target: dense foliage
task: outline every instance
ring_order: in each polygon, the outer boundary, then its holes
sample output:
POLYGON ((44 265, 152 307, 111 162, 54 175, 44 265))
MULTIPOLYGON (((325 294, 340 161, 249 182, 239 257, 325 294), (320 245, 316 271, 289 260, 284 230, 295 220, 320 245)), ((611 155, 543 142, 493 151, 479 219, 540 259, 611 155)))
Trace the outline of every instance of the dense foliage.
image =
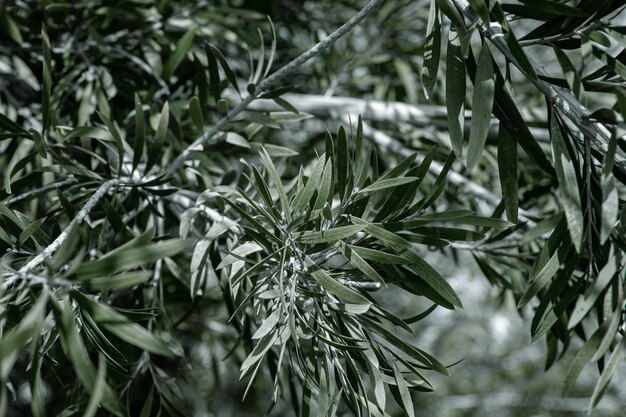
POLYGON ((575 353, 562 385, 566 395, 587 363, 596 363, 599 373, 588 405, 595 408, 624 357, 624 300, 626 236, 626 143, 623 136, 626 113, 626 9, 621 0, 521 1, 472 0, 274 1, 80 1, 0 1, 0 253, 0 415, 224 415, 237 412, 242 399, 265 408, 251 415, 421 415, 416 400, 435 388, 432 379, 464 366, 462 350, 454 359, 426 351, 413 334, 435 309, 461 310, 464 297, 449 284, 441 258, 470 272, 467 257, 502 297, 513 297, 521 314, 530 313, 532 340, 546 339, 546 369, 572 349, 575 353))

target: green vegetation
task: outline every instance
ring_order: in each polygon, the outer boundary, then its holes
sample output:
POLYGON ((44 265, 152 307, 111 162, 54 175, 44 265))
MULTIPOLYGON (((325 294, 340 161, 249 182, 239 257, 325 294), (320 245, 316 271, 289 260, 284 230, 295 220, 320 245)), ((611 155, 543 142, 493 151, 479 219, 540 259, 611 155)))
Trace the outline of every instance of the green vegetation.
MULTIPOLYGON (((593 387, 586 394, 589 413, 611 392, 610 383, 624 359, 624 296, 626 252, 626 8, 621 0, 553 0, 191 1, 6 1, 0 8, 0 416, 200 416, 217 415, 370 416, 433 415, 426 404, 441 380, 452 380, 466 365, 463 342, 441 350, 423 336, 438 325, 438 343, 468 331, 431 317, 446 309, 452 324, 470 296, 451 277, 480 275, 503 303, 513 303, 530 322, 531 341, 545 340, 545 369, 564 363, 567 370, 558 378, 564 395, 574 389, 585 364, 595 364, 593 387)), ((512 408, 508 416, 531 415, 512 408)))

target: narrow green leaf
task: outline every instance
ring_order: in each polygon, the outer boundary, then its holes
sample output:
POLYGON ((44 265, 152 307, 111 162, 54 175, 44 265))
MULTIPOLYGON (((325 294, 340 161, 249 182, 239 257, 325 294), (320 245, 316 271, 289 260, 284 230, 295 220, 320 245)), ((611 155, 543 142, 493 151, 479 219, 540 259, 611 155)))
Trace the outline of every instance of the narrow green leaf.
POLYGON ((415 152, 405 158, 398 163, 391 169, 387 171, 375 181, 382 181, 390 179, 394 179, 400 177, 404 172, 408 170, 411 165, 415 162, 417 156, 417 152, 415 152))
POLYGON ((529 243, 535 240, 548 233, 552 232, 555 228, 562 220, 564 216, 563 213, 558 213, 544 219, 539 222, 532 228, 527 231, 521 239, 520 244, 524 245, 529 243))
POLYGON ((437 0, 437 3, 441 10, 448 18, 452 24, 452 27, 458 32, 459 32, 461 37, 467 37, 466 28, 466 24, 463 17, 459 11, 452 3, 447 0, 437 0))
POLYGON ((266 205, 270 208, 273 207, 274 202, 270 192, 268 186, 263 177, 253 165, 252 169, 255 181, 255 186, 266 205))
POLYGON ((555 275, 563 261, 567 256, 572 246, 572 243, 567 232, 566 221, 560 216, 560 221, 541 250, 538 257, 536 258, 530 273, 530 279, 531 283, 529 287, 522 296, 518 302, 518 309, 527 304, 536 294, 547 285, 551 278, 555 275))
POLYGON ((167 81, 171 77, 182 62, 190 48, 193 42, 197 28, 196 25, 187 31, 179 40, 176 45, 174 52, 163 65, 162 78, 167 81))
POLYGON ((93 320, 118 337, 128 343, 146 351, 164 356, 174 356, 173 352, 159 339, 143 327, 136 323, 132 322, 125 316, 112 308, 85 295, 77 291, 72 291, 72 297, 83 310, 83 312, 89 314, 93 320))
POLYGON ((447 175, 451 168, 456 158, 454 153, 450 153, 441 171, 437 177, 433 186, 426 197, 419 203, 417 208, 419 209, 431 206, 444 190, 446 183, 446 179, 447 175))
POLYGON ((559 123, 555 114, 551 116, 550 129, 550 134, 554 163, 559 183, 559 196, 564 209, 569 231, 573 242, 577 252, 580 253, 583 240, 584 221, 580 195, 580 189, 578 181, 574 162, 570 157, 559 123))
POLYGON ((605 354, 614 343, 616 334, 618 333, 622 317, 623 295, 619 295, 615 310, 611 312, 609 323, 606 331, 596 351, 590 360, 592 362, 600 361, 605 354))
POLYGON ((598 47, 594 45, 592 48, 593 55, 599 60, 603 62, 609 69, 624 80, 626 80, 626 65, 624 62, 624 50, 616 57, 609 55, 605 50, 598 47))
MULTIPOLYGON (((531 133, 517 106, 514 98, 506 86, 504 78, 496 64, 493 69, 496 75, 495 94, 495 104, 493 107, 493 113, 504 126, 511 133, 527 155, 545 172, 551 177, 555 176, 553 167, 543 150, 541 146, 531 133)), ((476 66, 473 61, 473 57, 470 53, 466 62, 469 75, 476 74, 476 66)))
POLYGON ((52 66, 50 43, 45 26, 42 26, 41 36, 42 36, 43 63, 42 96, 42 132, 41 136, 45 139, 47 136, 47 131, 50 126, 50 121, 52 112, 51 105, 51 90, 52 80, 51 76, 52 66))
POLYGON ((166 136, 168 131, 169 121, 169 105, 166 101, 161 111, 158 124, 153 143, 150 150, 146 164, 145 172, 148 172, 157 161, 162 154, 166 136))
POLYGON ((412 399, 403 376, 395 362, 391 363, 393 369, 395 382, 401 397, 402 407, 407 416, 411 416, 415 415, 412 399))
POLYGON ((120 216, 119 208, 117 208, 110 202, 106 198, 100 199, 100 204, 104 210, 105 215, 113 230, 117 233, 122 233, 125 229, 125 225, 121 215, 120 216))
POLYGON ((154 394, 155 390, 153 386, 150 388, 140 412, 139 417, 149 417, 154 414, 151 413, 154 401, 154 394))
MULTIPOLYGON (((73 367, 78 379, 88 392, 93 392, 96 378, 96 371, 89 357, 82 339, 78 331, 74 317, 68 299, 56 299, 56 297, 50 297, 53 309, 60 336, 61 344, 73 367)), ((101 405, 114 415, 120 417, 125 417, 124 408, 117 395, 109 385, 105 383, 102 396, 101 405)))
POLYGON ((262 148, 260 155, 261 161, 271 178, 274 183, 279 195, 279 199, 281 203, 281 207, 286 218, 289 223, 291 220, 291 214, 289 209, 289 205, 287 197, 282 181, 279 176, 269 154, 268 153, 265 148, 262 148))
POLYGON ((395 188, 388 195, 383 205, 374 218, 374 222, 387 221, 397 218, 403 218, 414 215, 418 211, 415 207, 410 205, 425 177, 427 171, 423 169, 423 164, 430 164, 429 157, 430 151, 421 164, 410 169, 404 176, 417 178, 417 180, 395 188))
POLYGON ((409 251, 407 254, 412 262, 410 266, 424 281, 427 284, 438 294, 454 306, 460 308, 464 308, 461 301, 456 293, 450 285, 433 267, 420 257, 409 251))
POLYGON ((143 111, 143 104, 141 101, 141 97, 139 97, 139 94, 135 93, 135 142, 133 145, 133 171, 136 169, 139 162, 143 156, 144 146, 146 142, 146 120, 143 111))
POLYGON ((385 229, 378 225, 369 225, 364 221, 356 219, 352 219, 356 224, 357 222, 366 226, 365 231, 376 238, 382 243, 392 249, 393 249, 401 254, 402 252, 411 248, 411 243, 399 236, 392 232, 385 229))
POLYGON ((272 312, 268 317, 264 319, 262 324, 258 328, 256 332, 252 336, 253 340, 257 339, 261 339, 267 335, 271 331, 276 331, 280 330, 276 327, 281 319, 282 309, 278 308, 272 312))
POLYGON ((63 137, 62 142, 66 142, 71 139, 78 137, 79 138, 84 138, 84 137, 97 139, 105 141, 110 141, 114 140, 112 134, 108 130, 99 127, 89 126, 80 126, 73 129, 70 133, 63 137))
MULTIPOLYGON (((298 415, 301 417, 310 417, 312 405, 313 403, 311 385, 313 384, 305 383, 302 386, 302 397, 299 410, 300 414, 298 415)), ((293 378, 288 378, 291 384, 293 378)), ((295 395, 295 392, 292 392, 292 395, 295 395)))
POLYGON ((396 71, 398 77, 406 94, 406 102, 414 104, 417 103, 418 97, 418 92, 416 87, 417 81, 414 75, 412 67, 410 63, 405 60, 400 58, 397 58, 393 60, 394 67, 396 71))
POLYGON ((290 112, 275 111, 270 113, 269 114, 270 119, 280 124, 301 122, 301 121, 313 118, 314 116, 308 113, 300 112, 296 113, 290 112))
POLYGON ((99 406, 102 398, 104 394, 104 390, 106 385, 106 368, 107 368, 105 356, 101 354, 98 357, 98 367, 96 377, 89 401, 85 410, 82 417, 93 417, 95 416, 99 406))
POLYGON ((26 242, 39 230, 45 219, 41 219, 33 222, 25 229, 21 232, 19 236, 16 244, 19 249, 22 245, 26 242))
POLYGON ((558 270, 553 280, 546 290, 542 295, 531 323, 531 342, 533 343, 545 335, 548 331, 554 329, 556 333, 562 331, 564 324, 560 319, 564 318, 563 313, 568 310, 575 299, 579 296, 582 289, 583 280, 578 280, 565 291, 566 286, 572 275, 579 260, 579 256, 574 250, 570 250, 567 257, 562 262, 563 268, 558 270), (564 291, 566 294, 559 295, 564 291))
POLYGON ((2 27, 4 31, 6 31, 10 38, 14 41, 20 46, 23 42, 23 38, 18 26, 5 8, 0 4, 0 27, 2 27))
POLYGON ((529 80, 536 81, 538 78, 533 65, 530 62, 527 55, 519 44, 512 30, 509 26, 505 32, 504 30, 504 39, 508 46, 510 51, 525 74, 529 80))
POLYGON ((508 220, 513 223, 517 223, 518 213, 518 180, 517 157, 517 143, 515 139, 502 124, 499 125, 498 138, 498 169, 501 188, 506 212, 508 220))
POLYGON ((293 202, 293 213, 298 213, 307 208, 310 201, 314 193, 320 185, 320 181, 324 172, 325 161, 325 157, 322 155, 315 163, 313 166, 307 182, 302 191, 297 194, 293 202))
POLYGON ((31 412, 34 417, 45 417, 45 404, 46 402, 43 397, 43 382, 41 374, 41 370, 43 359, 43 354, 39 349, 33 352, 33 358, 30 364, 30 373, 29 377, 30 383, 30 389, 32 394, 31 407, 31 412))
POLYGON ((337 184, 340 197, 343 201, 347 193, 348 179, 348 169, 349 165, 346 132, 342 125, 340 127, 338 132, 337 141, 335 162, 337 173, 337 184))
POLYGON ((325 134, 325 154, 328 158, 333 159, 331 158, 335 155, 333 139, 332 134, 327 130, 325 134))
POLYGON ((295 106, 294 106, 289 102, 283 98, 281 97, 275 97, 271 99, 278 105, 289 112, 296 114, 299 114, 299 112, 295 106))
POLYGON ((460 209, 456 210, 450 210, 442 212, 429 214, 421 215, 415 218, 416 221, 421 221, 425 223, 436 221, 447 221, 458 220, 458 222, 462 222, 460 220, 471 216, 475 213, 471 210, 460 209))
POLYGON ((373 282, 377 282, 383 285, 386 285, 384 279, 380 276, 376 270, 369 265, 356 251, 352 250, 350 246, 341 243, 340 248, 342 253, 349 259, 351 264, 357 268, 368 278, 373 282))
POLYGON ((127 250, 110 253, 98 259, 81 264, 73 274, 79 279, 86 279, 98 277, 137 267, 144 264, 150 263, 162 258, 174 256, 179 253, 191 244, 191 240, 170 239, 144 246, 134 247, 127 250))
POLYGON ((120 132, 114 122, 108 118, 104 115, 98 112, 98 115, 105 124, 110 134, 114 139, 116 144, 116 148, 118 156, 118 172, 121 172, 123 159, 124 155, 124 143, 120 132))
POLYGON ((202 239, 196 243, 192 257, 190 267, 191 276, 189 282, 190 297, 193 301, 198 295, 203 295, 205 281, 203 272, 206 270, 210 263, 208 259, 209 253, 209 249, 212 243, 212 241, 208 239, 202 239))
POLYGON ((585 366, 589 361, 595 352, 606 329, 607 323, 606 321, 602 326, 599 327, 580 349, 576 355, 576 356, 570 365, 563 381, 563 389, 561 395, 566 396, 576 381, 576 380, 585 366))
POLYGON ((472 104, 472 110, 471 127, 467 155, 467 166, 468 170, 472 170, 480 158, 486 141, 490 123, 494 98, 495 82, 492 58, 486 40, 482 46, 477 65, 476 77, 474 81, 474 90, 472 104))
POLYGON ((365 231, 380 241, 387 246, 399 252, 409 260, 409 266, 431 290, 435 292, 440 297, 450 304, 450 308, 458 307, 463 308, 462 303, 455 292, 447 281, 431 266, 419 256, 412 252, 412 243, 406 240, 392 232, 388 231, 377 225, 367 225, 365 231))
POLYGON ((379 361, 372 350, 363 351, 363 355, 367 357, 368 361, 366 362, 369 376, 370 376, 371 384, 374 389, 374 393, 378 410, 383 413, 386 408, 386 396, 385 385, 383 381, 383 376, 380 367, 379 361))
MULTIPOLYGON (((355 170, 356 171, 359 171, 362 164, 364 155, 363 148, 363 122, 361 114, 359 114, 357 124, 357 128, 355 138, 354 152, 355 170)), ((358 179, 358 173, 356 172, 354 174, 355 180, 358 179)), ((360 186, 360 183, 355 185, 360 186)))
POLYGON ((43 138, 40 133, 34 130, 31 131, 32 135, 32 138, 35 144, 35 148, 37 152, 37 153, 40 157, 45 158, 47 157, 47 151, 45 142, 43 138))
POLYGON ((415 228, 410 228, 411 232, 428 237, 428 238, 449 240, 454 241, 475 241, 484 239, 485 235, 481 233, 469 230, 444 227, 417 227, 415 228))
POLYGON ((378 323, 372 320, 368 316, 363 317, 367 322, 369 327, 384 338, 384 342, 395 347, 395 348, 433 370, 443 375, 449 375, 449 374, 445 366, 430 354, 406 342, 399 337, 396 332, 393 333, 378 323))
POLYGON ((204 124, 204 120, 201 107, 200 102, 197 96, 193 96, 190 100, 189 105, 189 109, 192 121, 198 130, 202 131, 204 124))
POLYGON ((575 7, 550 0, 523 0, 521 4, 502 4, 502 9, 507 12, 521 17, 543 21, 548 21, 555 18, 570 17, 587 17, 587 14, 581 10, 575 7))
POLYGON ((601 293, 610 285, 618 270, 619 262, 614 254, 613 254, 605 266, 600 271, 592 284, 587 290, 583 296, 579 298, 570 317, 568 324, 568 329, 574 329, 592 309, 601 293))
POLYGON ((207 58, 210 84, 210 88, 211 94, 214 98, 217 103, 221 98, 221 89, 220 82, 221 84, 220 76, 218 68, 218 64, 214 53, 209 43, 205 43, 205 51, 207 58))
POLYGON ((253 253, 263 250, 261 246, 256 243, 252 242, 246 242, 233 249, 229 255, 227 255, 217 267, 218 270, 230 265, 253 253))
POLYGON ((235 74, 231 69, 221 51, 214 46, 210 44, 210 48, 214 55, 220 63, 225 74, 227 79, 240 95, 240 92, 237 81, 237 78, 235 74))
POLYGON ((439 8, 436 0, 431 0, 424 47, 423 65, 421 77, 424 93, 428 100, 432 99, 432 92, 436 83, 440 58, 441 42, 441 26, 439 14, 439 8))
POLYGON ((469 0, 469 3, 485 25, 489 25, 490 20, 489 11, 486 0, 469 0))
POLYGON ((496 269, 491 266, 491 259, 485 259, 473 253, 474 258, 477 263, 483 274, 489 281, 494 287, 502 287, 511 290, 513 290, 510 277, 507 275, 503 275, 499 273, 496 269))
POLYGON ((388 264, 406 264, 409 262, 406 258, 378 250, 366 247, 362 247, 358 246, 348 245, 349 248, 363 258, 372 261, 379 263, 388 264))
POLYGON ((621 342, 616 346, 607 363, 595 387, 590 400, 588 414, 591 415, 593 409, 601 399, 606 388, 613 376, 617 368, 623 361, 625 350, 626 338, 622 338, 621 342))
POLYGON ((341 226, 316 232, 306 232, 301 236, 301 240, 305 243, 310 244, 314 244, 332 242, 350 237, 362 230, 365 229, 366 225, 349 225, 345 226, 341 226))
POLYGON ((318 193, 313 209, 316 210, 322 209, 327 202, 328 198, 331 193, 332 178, 333 170, 332 159, 327 159, 321 181, 318 189, 318 193))
POLYGON ((319 367, 319 390, 317 398, 318 407, 317 408, 317 417, 328 417, 328 414, 330 406, 330 401, 328 389, 328 377, 325 370, 324 366, 319 367))
POLYGON ((602 218, 600 238, 600 244, 604 244, 610 236, 616 225, 619 213, 619 197, 615 182, 615 178, 612 172, 616 150, 617 141, 614 137, 610 139, 608 149, 604 157, 602 169, 601 185, 602 191, 602 218))
POLYGON ((109 289, 119 289, 130 288, 148 281, 153 275, 153 271, 131 271, 133 272, 123 273, 118 275, 102 277, 92 278, 85 280, 83 285, 87 288, 98 291, 109 289))
POLYGON ((355 304, 362 304, 367 305, 371 304, 365 297, 356 291, 343 285, 333 278, 325 271, 317 266, 309 257, 306 257, 305 262, 311 276, 325 289, 332 294, 338 297, 345 302, 355 304))
POLYGON ((457 31, 451 28, 448 41, 446 63, 446 100, 448 127, 452 147, 457 158, 462 157, 464 133, 464 108, 466 88, 466 70, 459 35, 457 31))
POLYGON ((553 49, 560 65, 562 69, 566 80, 570 88, 576 97, 580 99, 580 97, 582 86, 582 82, 579 74, 577 69, 568 56, 560 47, 554 46, 553 49))
POLYGON ((456 223, 476 226, 480 227, 495 228, 508 228, 516 225, 508 221, 494 218, 471 215, 461 217, 448 220, 452 223, 456 223))
POLYGON ((45 286, 39 298, 35 303, 34 303, 20 321, 18 325, 9 332, 3 334, 0 343, 0 358, 2 358, 0 365, 0 380, 7 381, 10 373, 20 352, 30 339, 34 340, 38 336, 45 317, 45 311, 49 293, 45 286))
POLYGON ((406 184, 413 182, 420 178, 414 177, 399 177, 401 178, 380 179, 368 186, 358 192, 357 194, 363 195, 386 189, 393 188, 406 184))
POLYGON ((242 136, 234 132, 226 132, 226 143, 227 143, 244 148, 249 149, 251 148, 249 141, 247 140, 242 136))
POLYGON ((15 133, 15 137, 30 137, 31 135, 28 130, 18 124, 10 119, 6 116, 0 113, 0 127, 1 129, 11 133, 15 133))

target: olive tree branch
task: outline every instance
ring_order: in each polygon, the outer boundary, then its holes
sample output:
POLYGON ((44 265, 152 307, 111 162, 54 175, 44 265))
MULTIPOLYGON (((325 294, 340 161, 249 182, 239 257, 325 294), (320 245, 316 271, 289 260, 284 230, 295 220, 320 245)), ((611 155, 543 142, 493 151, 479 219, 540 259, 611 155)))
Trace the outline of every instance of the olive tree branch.
MULTIPOLYGON (((123 183, 123 179, 115 178, 102 183, 77 214, 70 222, 68 226, 63 230, 57 238, 40 253, 19 269, 19 274, 27 274, 41 264, 53 254, 66 240, 75 227, 84 221, 91 211, 104 195, 113 187, 123 183)), ((17 274, 14 278, 17 279, 17 274)))
POLYGON ((536 45, 544 45, 553 42, 571 38, 577 36, 579 37, 585 34, 593 31, 597 29, 603 28, 609 26, 609 23, 603 20, 599 20, 594 22, 588 26, 565 34, 559 34, 551 36, 547 36, 542 38, 519 41, 519 45, 523 47, 527 46, 536 45))
MULTIPOLYGON (((496 22, 483 22, 471 7, 468 0, 450 0, 470 21, 475 22, 481 32, 505 57, 509 61, 541 92, 558 111, 569 119, 578 129, 586 137, 604 154, 607 152, 612 133, 601 123, 589 120, 590 111, 577 100, 570 90, 562 88, 533 77, 528 74, 514 56, 507 44, 502 33, 502 27, 496 22)), ((626 157, 620 149, 615 156, 615 166, 626 173, 626 157)), ((529 57, 530 64, 535 72, 539 75, 548 75, 546 71, 529 57)))
POLYGON ((165 170, 166 175, 170 176, 175 172, 189 159, 193 152, 201 150, 240 113, 247 108, 249 104, 253 101, 261 94, 280 83, 283 79, 312 58, 318 55, 348 33, 353 28, 374 11, 384 0, 371 0, 366 6, 330 35, 258 84, 252 92, 225 115, 211 130, 197 138, 194 142, 182 151, 178 156, 165 170))
MULTIPOLYGON (((404 122, 417 127, 435 126, 442 129, 448 129, 447 110, 445 106, 426 104, 415 105, 401 102, 336 96, 327 96, 308 94, 287 93, 280 96, 302 112, 309 113, 319 118, 332 119, 340 119, 346 114, 360 114, 363 118, 373 122, 404 122)), ((284 111, 279 105, 268 99, 257 99, 247 109, 267 112, 284 111)), ((545 128, 528 127, 538 141, 549 142, 549 136, 545 128)), ((533 122, 543 125, 547 125, 547 121, 538 119, 524 109, 520 109, 525 120, 533 118, 533 122)), ((493 118, 490 124, 489 135, 495 138, 497 134, 498 124, 497 119, 493 118)), ((466 109, 464 115, 465 120, 464 131, 469 132, 472 110, 466 109)))
POLYGON ((63 180, 52 183, 30 191, 24 193, 11 198, 5 201, 4 204, 8 206, 29 198, 49 192, 63 186, 71 185, 77 182, 76 177, 70 176, 63 180))
POLYGON ((2 274, 6 279, 0 283, 0 293, 11 287, 16 281, 26 281, 34 285, 39 285, 52 287, 69 288, 76 284, 66 279, 60 278, 53 278, 30 273, 26 273, 18 271, 10 271, 2 274))

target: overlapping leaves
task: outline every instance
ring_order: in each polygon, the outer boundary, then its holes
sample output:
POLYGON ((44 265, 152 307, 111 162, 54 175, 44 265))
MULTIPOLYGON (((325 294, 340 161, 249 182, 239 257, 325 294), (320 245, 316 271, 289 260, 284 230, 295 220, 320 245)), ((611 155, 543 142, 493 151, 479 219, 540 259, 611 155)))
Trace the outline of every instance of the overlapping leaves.
MULTIPOLYGON (((408 323, 393 314, 377 301, 376 291, 391 291, 395 287, 449 309, 462 307, 461 301, 450 285, 427 261, 427 244, 445 248, 453 240, 475 240, 485 237, 475 231, 446 225, 448 219, 480 221, 471 211, 426 213, 442 191, 441 183, 455 158, 450 156, 445 169, 433 185, 426 187, 431 154, 418 165, 415 153, 381 174, 372 162, 376 156, 363 142, 361 120, 351 141, 342 126, 335 137, 327 133, 326 152, 314 160, 286 185, 280 173, 282 169, 262 150, 259 168, 250 164, 237 190, 222 190, 223 201, 242 228, 234 237, 236 242, 217 268, 227 280, 236 308, 232 319, 245 323, 256 322, 256 329, 251 331, 254 348, 241 366, 241 377, 253 380, 265 361, 293 368, 287 371, 278 366, 270 368, 277 394, 285 372, 301 375, 304 388, 302 407, 311 407, 311 397, 316 399, 318 415, 325 415, 342 401, 355 413, 375 406, 383 414, 386 408, 385 386, 408 413, 413 409, 409 391, 432 390, 423 369, 447 374, 446 366, 427 353, 405 342, 397 333, 413 333, 408 323), (366 378, 372 378, 375 394, 366 388, 366 378), (248 309, 255 312, 254 317, 246 318, 248 309)), ((509 227, 510 222, 483 220, 492 226, 509 227)))

